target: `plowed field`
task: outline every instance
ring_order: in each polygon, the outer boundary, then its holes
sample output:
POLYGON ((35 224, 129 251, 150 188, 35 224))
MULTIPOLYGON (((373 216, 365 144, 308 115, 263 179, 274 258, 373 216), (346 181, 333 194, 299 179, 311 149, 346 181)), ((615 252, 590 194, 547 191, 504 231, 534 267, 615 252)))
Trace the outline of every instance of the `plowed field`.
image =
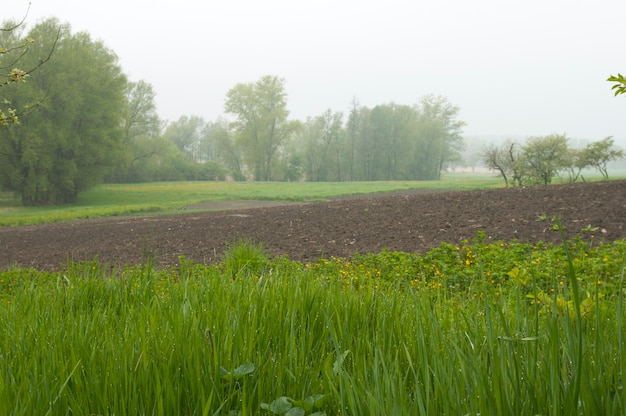
POLYGON ((626 238, 626 181, 601 182, 488 190, 445 192, 429 192, 411 191, 343 198, 322 203, 277 205, 252 201, 223 202, 202 206, 208 211, 164 216, 116 217, 32 226, 0 228, 0 270, 15 266, 52 270, 62 268, 67 262, 98 259, 111 264, 139 264, 148 254, 159 266, 166 267, 177 264, 180 256, 199 262, 216 262, 228 246, 240 238, 262 243, 270 254, 275 256, 288 255, 291 259, 305 262, 330 257, 349 257, 357 253, 376 253, 385 248, 393 251, 424 252, 444 241, 452 243, 474 238, 480 229, 492 240, 516 240, 534 243, 540 241, 559 242, 559 234, 551 231, 549 222, 536 220, 542 215, 560 215, 568 235, 572 236, 588 225, 599 227, 594 236, 599 242, 626 238))

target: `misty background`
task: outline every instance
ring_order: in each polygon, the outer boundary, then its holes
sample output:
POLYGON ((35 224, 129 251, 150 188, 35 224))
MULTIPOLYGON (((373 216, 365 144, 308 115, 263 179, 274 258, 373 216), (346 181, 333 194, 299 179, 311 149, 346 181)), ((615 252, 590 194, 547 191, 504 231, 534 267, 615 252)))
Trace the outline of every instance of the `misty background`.
MULTIPOLYGON (((479 0, 471 2, 456 0, 421 2, 398 1, 266 1, 238 0, 223 2, 140 0, 123 1, 33 0, 26 23, 30 26, 52 15, 72 25, 72 31, 86 31, 113 50, 131 80, 144 80, 154 86, 158 112, 163 119, 173 121, 184 115, 198 115, 210 121, 224 114, 225 93, 237 83, 252 82, 269 73, 285 78, 290 116, 301 120, 328 110, 347 112, 353 97, 367 107, 390 102, 411 105, 425 94, 441 94, 460 109, 459 119, 465 121, 464 136, 488 141, 506 137, 513 138, 560 133, 577 140, 590 141, 613 135, 617 144, 626 147, 626 99, 613 96, 606 77, 626 69, 626 59, 620 46, 624 31, 620 20, 626 13, 626 1, 511 1, 479 0)), ((20 1, 11 7, 17 12, 28 9, 28 1, 20 1)))

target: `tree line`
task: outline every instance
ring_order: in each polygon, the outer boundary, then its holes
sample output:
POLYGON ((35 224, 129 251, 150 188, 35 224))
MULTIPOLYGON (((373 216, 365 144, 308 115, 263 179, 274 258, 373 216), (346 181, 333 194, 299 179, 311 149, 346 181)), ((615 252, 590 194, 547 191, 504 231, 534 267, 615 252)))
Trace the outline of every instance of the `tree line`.
POLYGON ((198 116, 184 116, 168 124, 159 118, 155 103, 155 92, 148 82, 127 80, 114 52, 85 32, 72 33, 70 26, 54 18, 35 25, 27 34, 22 23, 7 23, 0 36, 2 67, 15 65, 38 69, 37 77, 27 77, 29 73, 12 70, 9 75, 14 81, 2 86, 3 103, 9 103, 0 132, 0 187, 19 194, 24 205, 73 203, 80 192, 102 181, 125 182, 196 180, 320 181, 419 179, 438 179, 443 168, 458 157, 463 145, 461 130, 464 123, 458 119, 459 109, 442 96, 426 96, 414 105, 383 104, 369 109, 354 100, 347 115, 329 110, 303 121, 290 119, 284 78, 268 75, 254 82, 237 84, 228 91, 224 110, 228 118, 207 121, 198 116), (34 102, 39 107, 20 123, 17 108, 27 109, 34 102), (44 57, 48 62, 40 68, 44 57))
POLYGON ((20 196, 24 205, 75 203, 79 193, 103 181, 115 183, 192 180, 320 181, 439 180, 442 171, 459 162, 464 145, 462 130, 465 123, 459 119, 459 109, 442 96, 426 95, 412 105, 388 103, 369 108, 353 99, 345 113, 331 110, 300 120, 290 118, 284 78, 268 74, 255 81, 237 84, 227 92, 223 116, 210 122, 197 115, 184 116, 167 123, 158 116, 153 87, 145 81, 131 81, 125 75, 114 52, 85 32, 73 33, 70 26, 55 19, 47 19, 26 32, 23 22, 6 22, 0 34, 0 70, 8 74, 1 86, 0 123, 0 190, 11 191, 20 196))
POLYGON ((546 136, 530 137, 522 144, 512 140, 508 140, 500 144, 491 144, 484 147, 481 154, 483 164, 490 169, 496 171, 503 179, 506 185, 520 186, 536 184, 549 185, 555 176, 561 174, 567 174, 570 182, 575 182, 580 179, 584 180, 582 173, 585 168, 592 168, 598 171, 604 179, 608 179, 607 163, 624 158, 624 151, 616 148, 612 137, 590 143, 583 148, 572 148, 569 144, 569 140, 564 134, 553 134, 546 136))
MULTIPOLYGON (((354 99, 346 118, 343 113, 330 110, 302 121, 289 118, 284 78, 268 75, 254 82, 238 84, 227 92, 225 107, 226 117, 209 122, 198 116, 184 116, 164 126, 162 133, 152 127, 158 124, 154 114, 149 134, 142 131, 147 125, 130 121, 127 125, 136 139, 128 141, 134 163, 124 175, 116 177, 117 181, 174 180, 222 180, 228 178, 235 180, 279 181, 343 181, 415 179, 439 179, 441 170, 459 158, 463 145, 461 130, 464 123, 458 120, 459 109, 442 97, 429 95, 424 97, 415 105, 385 104, 370 108, 361 105, 354 99), (178 158, 169 170, 163 164, 165 155, 178 158)), ((151 94, 139 94, 143 90, 150 90, 150 85, 141 82, 133 85, 129 99, 132 108, 154 108, 151 94)))

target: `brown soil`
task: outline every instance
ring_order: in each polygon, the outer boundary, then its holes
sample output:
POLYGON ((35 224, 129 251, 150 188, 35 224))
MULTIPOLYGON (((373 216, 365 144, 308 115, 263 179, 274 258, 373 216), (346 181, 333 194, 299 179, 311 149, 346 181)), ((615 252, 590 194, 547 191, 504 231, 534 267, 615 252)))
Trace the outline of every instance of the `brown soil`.
POLYGON ((626 181, 605 182, 475 191, 437 192, 408 191, 338 199, 322 203, 277 205, 272 201, 236 201, 191 207, 210 211, 163 216, 119 217, 22 227, 0 228, 0 270, 16 265, 51 270, 62 268, 67 262, 98 259, 111 264, 139 264, 148 253, 162 267, 177 265, 180 256, 199 262, 214 262, 219 260, 225 248, 239 238, 262 243, 265 249, 274 256, 288 255, 291 259, 305 262, 333 256, 349 257, 357 253, 378 253, 384 248, 394 251, 424 252, 444 241, 454 243, 475 237, 478 230, 483 230, 491 241, 506 240, 559 242, 559 234, 551 231, 549 221, 536 221, 540 215, 560 215, 569 237, 589 225, 597 227, 596 239, 607 242, 626 238, 626 181))

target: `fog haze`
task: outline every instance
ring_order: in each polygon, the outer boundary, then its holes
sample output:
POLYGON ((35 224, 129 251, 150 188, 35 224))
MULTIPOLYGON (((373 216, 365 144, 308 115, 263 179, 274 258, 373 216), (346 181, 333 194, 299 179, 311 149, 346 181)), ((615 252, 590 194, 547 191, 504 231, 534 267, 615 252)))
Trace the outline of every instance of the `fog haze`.
MULTIPOLYGON (((390 102, 413 104, 425 94, 443 95, 460 108, 460 118, 466 122, 465 134, 469 136, 522 136, 564 133, 575 139, 599 140, 612 134, 622 146, 626 146, 626 97, 614 97, 606 77, 626 70, 626 56, 623 51, 623 18, 626 14, 626 2, 617 0, 573 1, 541 1, 451 0, 422 2, 391 0, 383 1, 341 1, 231 0, 222 2, 141 0, 116 1, 33 0, 27 22, 31 26, 45 17, 56 17, 72 26, 73 31, 86 31, 118 54, 122 68, 132 81, 144 80, 155 87, 159 115, 170 122, 184 115, 198 115, 210 121, 222 116, 226 92, 238 83, 252 82, 267 74, 285 77, 291 117, 301 119, 318 115, 327 109, 346 112, 354 96, 367 107, 390 102)), ((13 20, 21 17, 29 2, 12 3, 13 20)))

